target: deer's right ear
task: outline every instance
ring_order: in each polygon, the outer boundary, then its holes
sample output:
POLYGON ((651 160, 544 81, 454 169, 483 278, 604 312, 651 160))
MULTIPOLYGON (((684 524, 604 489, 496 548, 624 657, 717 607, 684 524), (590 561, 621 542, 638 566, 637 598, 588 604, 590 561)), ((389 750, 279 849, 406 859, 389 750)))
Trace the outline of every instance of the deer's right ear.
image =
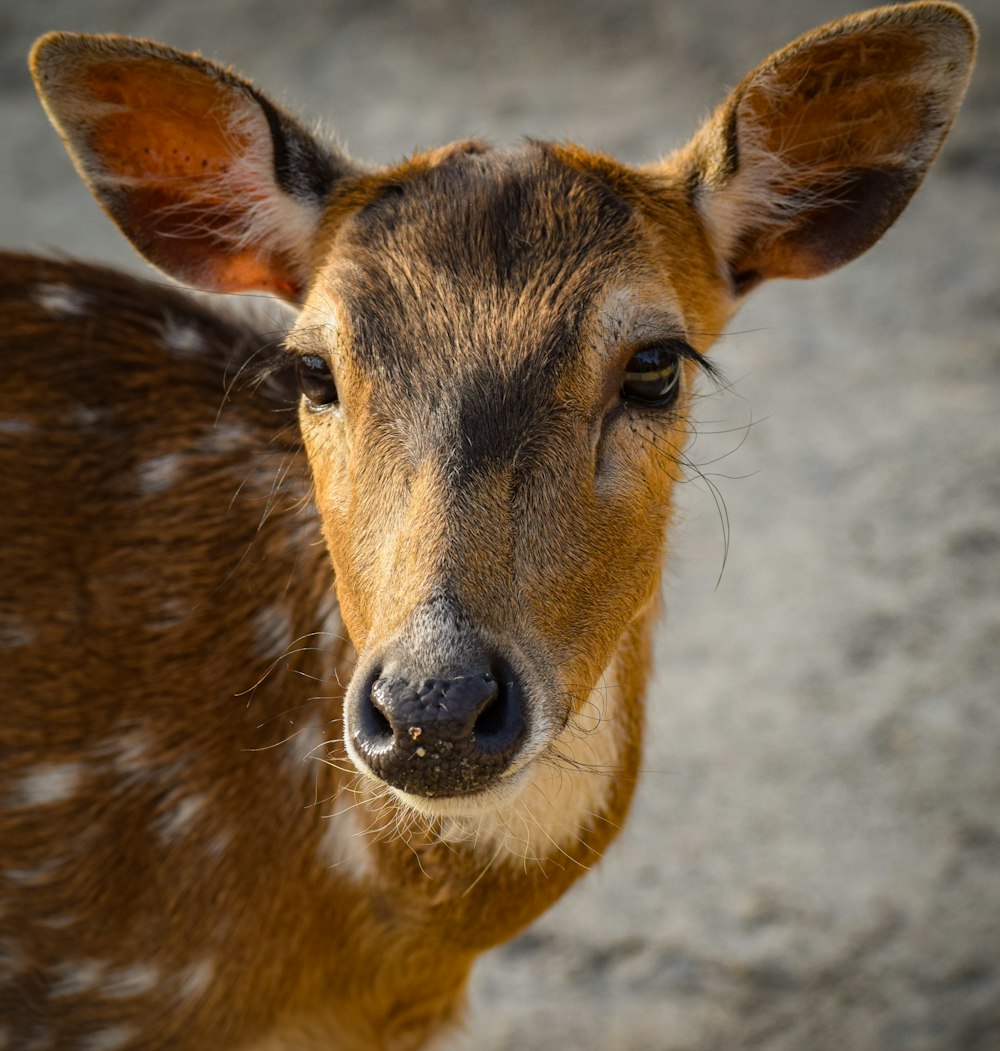
POLYGON ((263 97, 253 86, 211 62, 148 42, 123 37, 52 33, 36 42, 30 65, 42 101, 84 180, 121 229, 144 256, 173 277, 197 287, 220 291, 266 290, 294 303, 301 300, 309 281, 316 237, 326 199, 339 180, 360 172, 346 157, 318 143, 302 126, 263 97))
POLYGON ((802 37, 768 59, 741 83, 679 159, 716 249, 738 293, 770 277, 815 277, 850 261, 875 243, 900 213, 923 178, 952 123, 968 84, 976 46, 976 28, 968 14, 954 3, 924 2, 879 8, 832 23, 802 37))

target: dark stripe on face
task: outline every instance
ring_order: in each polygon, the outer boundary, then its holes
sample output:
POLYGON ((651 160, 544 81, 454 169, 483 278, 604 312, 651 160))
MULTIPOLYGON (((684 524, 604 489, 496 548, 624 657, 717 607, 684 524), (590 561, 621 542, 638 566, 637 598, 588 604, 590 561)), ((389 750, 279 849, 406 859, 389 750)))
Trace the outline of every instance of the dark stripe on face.
POLYGON ((398 183, 349 220, 337 252, 350 263, 336 289, 348 312, 355 337, 353 355, 363 370, 408 384, 419 380, 419 374, 474 355, 515 363, 526 356, 539 356, 552 367, 573 353, 580 320, 596 290, 603 285, 610 269, 620 269, 634 238, 633 210, 598 179, 560 164, 539 147, 529 146, 520 155, 458 155, 440 166, 398 183), (565 338, 551 338, 559 330, 565 338))
POLYGON ((464 481, 498 470, 516 469, 531 461, 534 448, 555 430, 560 411, 553 402, 552 391, 555 381, 552 371, 537 367, 536 362, 529 360, 522 363, 511 373, 501 375, 484 369, 467 377, 452 394, 454 432, 449 435, 454 469, 464 481))
POLYGON ((335 250, 341 262, 333 290, 345 308, 352 337, 349 358, 373 389, 372 411, 388 420, 396 417, 416 449, 430 442, 461 478, 527 462, 561 415, 554 393, 564 370, 578 360, 583 322, 611 275, 616 281, 628 275, 636 237, 634 210, 597 177, 559 162, 540 146, 530 145, 517 155, 456 155, 435 168, 386 181, 386 189, 346 222, 335 250))

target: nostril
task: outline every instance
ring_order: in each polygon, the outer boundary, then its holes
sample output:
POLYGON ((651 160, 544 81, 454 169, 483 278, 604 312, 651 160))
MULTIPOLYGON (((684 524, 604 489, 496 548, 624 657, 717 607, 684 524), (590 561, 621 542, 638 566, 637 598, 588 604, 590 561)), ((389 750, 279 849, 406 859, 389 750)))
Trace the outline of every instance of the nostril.
POLYGON ((394 734, 393 726, 387 705, 389 699, 381 696, 386 684, 377 672, 370 677, 367 688, 362 692, 358 709, 358 722, 359 738, 364 741, 368 748, 391 746, 394 734))
POLYGON ((506 685, 500 677, 488 673, 482 677, 485 681, 495 683, 494 690, 476 719, 473 730, 478 739, 487 738, 495 735, 502 729, 506 722, 506 696, 507 690, 506 685))
POLYGON ((481 714, 475 723, 474 730, 476 737, 480 740, 494 736, 504 727, 506 720, 505 707, 501 698, 497 696, 481 714))
POLYGON ((524 728, 522 701, 516 678, 511 670, 501 663, 482 678, 495 684, 492 697, 479 714, 474 724, 474 735, 480 746, 492 750, 507 748, 519 739, 524 728))
POLYGON ((372 736, 381 737, 379 736, 392 737, 392 727, 387 717, 372 703, 370 706, 370 728, 372 732, 372 736))

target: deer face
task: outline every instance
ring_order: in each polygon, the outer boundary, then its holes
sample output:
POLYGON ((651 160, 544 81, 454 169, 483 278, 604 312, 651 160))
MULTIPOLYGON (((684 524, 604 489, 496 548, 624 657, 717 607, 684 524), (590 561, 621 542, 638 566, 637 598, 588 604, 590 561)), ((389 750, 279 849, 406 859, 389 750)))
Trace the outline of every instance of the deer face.
MULTIPOLYGON (((790 44, 749 74, 683 150, 639 170, 575 148, 533 145, 508 155, 461 143, 379 174, 367 174, 226 69, 150 42, 59 34, 42 39, 32 56, 36 82, 84 177, 121 228, 150 260, 182 280, 219 291, 265 289, 305 308, 289 339, 303 389, 301 423, 347 627, 361 656, 344 709, 347 746, 358 767, 431 815, 477 812, 516 793, 544 757, 559 753, 607 668, 654 599, 693 375, 703 352, 744 293, 769 277, 816 277, 850 260, 873 244, 902 210, 940 146, 967 85, 975 44, 975 27, 954 5, 927 3, 884 8, 835 22, 790 44)), ((609 715, 594 738, 605 743, 626 723, 635 767, 645 667, 638 644, 632 646, 626 711, 609 715)), ((570 836, 606 805, 574 798, 570 836)), ((599 750, 607 769, 620 770, 613 745, 599 750)), ((556 821, 562 804, 550 793, 549 817, 556 821)))
POLYGON ((304 394, 300 416, 346 624, 362 655, 345 702, 345 736, 354 761, 427 809, 472 809, 517 789, 533 759, 545 752, 596 687, 628 623, 655 599, 672 485, 683 446, 688 389, 699 355, 688 343, 692 320, 643 214, 593 173, 571 165, 546 148, 531 145, 515 155, 456 148, 436 163, 390 174, 367 188, 371 199, 336 225, 319 275, 288 345, 298 355, 304 394))

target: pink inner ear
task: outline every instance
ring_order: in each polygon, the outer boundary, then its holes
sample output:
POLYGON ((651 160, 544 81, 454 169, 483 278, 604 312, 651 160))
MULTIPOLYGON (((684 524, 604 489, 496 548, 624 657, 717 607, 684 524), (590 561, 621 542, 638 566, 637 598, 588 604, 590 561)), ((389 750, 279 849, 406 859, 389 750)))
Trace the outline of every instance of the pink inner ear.
POLYGON ((247 132, 236 127, 236 110, 251 101, 237 88, 217 80, 195 68, 157 58, 145 57, 92 63, 83 80, 84 91, 93 103, 114 106, 91 117, 90 146, 109 175, 155 181, 168 181, 224 174, 230 165, 251 146, 247 132))
POLYGON ((739 105, 740 115, 756 144, 781 157, 787 165, 818 168, 897 165, 932 128, 931 108, 916 98, 912 76, 921 63, 927 61, 927 41, 895 32, 868 32, 863 41, 852 35, 815 44, 800 54, 789 55, 748 89, 739 105))
POLYGON ((200 287, 229 292, 253 290, 267 291, 291 301, 298 301, 303 290, 293 275, 296 267, 278 251, 252 244, 243 245, 238 235, 247 216, 234 208, 234 200, 214 198, 203 192, 198 196, 184 192, 191 188, 183 179, 176 183, 156 182, 131 190, 107 190, 104 200, 113 216, 143 254, 155 264, 178 278, 200 287))
POLYGON ((247 252, 229 255, 225 260, 218 259, 213 264, 214 277, 207 286, 222 292, 241 292, 252 290, 268 292, 290 303, 299 304, 304 300, 306 290, 301 283, 283 275, 291 272, 291 267, 281 268, 275 256, 260 257, 247 252))
POLYGON ((149 260, 182 281, 220 291, 263 290, 296 302, 303 291, 293 262, 283 250, 271 244, 273 231, 259 228, 256 218, 280 192, 271 178, 271 140, 267 123, 256 102, 239 86, 222 79, 216 71, 152 56, 85 60, 85 69, 76 73, 76 95, 85 99, 75 126, 84 135, 84 156, 97 192, 125 233, 149 260))

